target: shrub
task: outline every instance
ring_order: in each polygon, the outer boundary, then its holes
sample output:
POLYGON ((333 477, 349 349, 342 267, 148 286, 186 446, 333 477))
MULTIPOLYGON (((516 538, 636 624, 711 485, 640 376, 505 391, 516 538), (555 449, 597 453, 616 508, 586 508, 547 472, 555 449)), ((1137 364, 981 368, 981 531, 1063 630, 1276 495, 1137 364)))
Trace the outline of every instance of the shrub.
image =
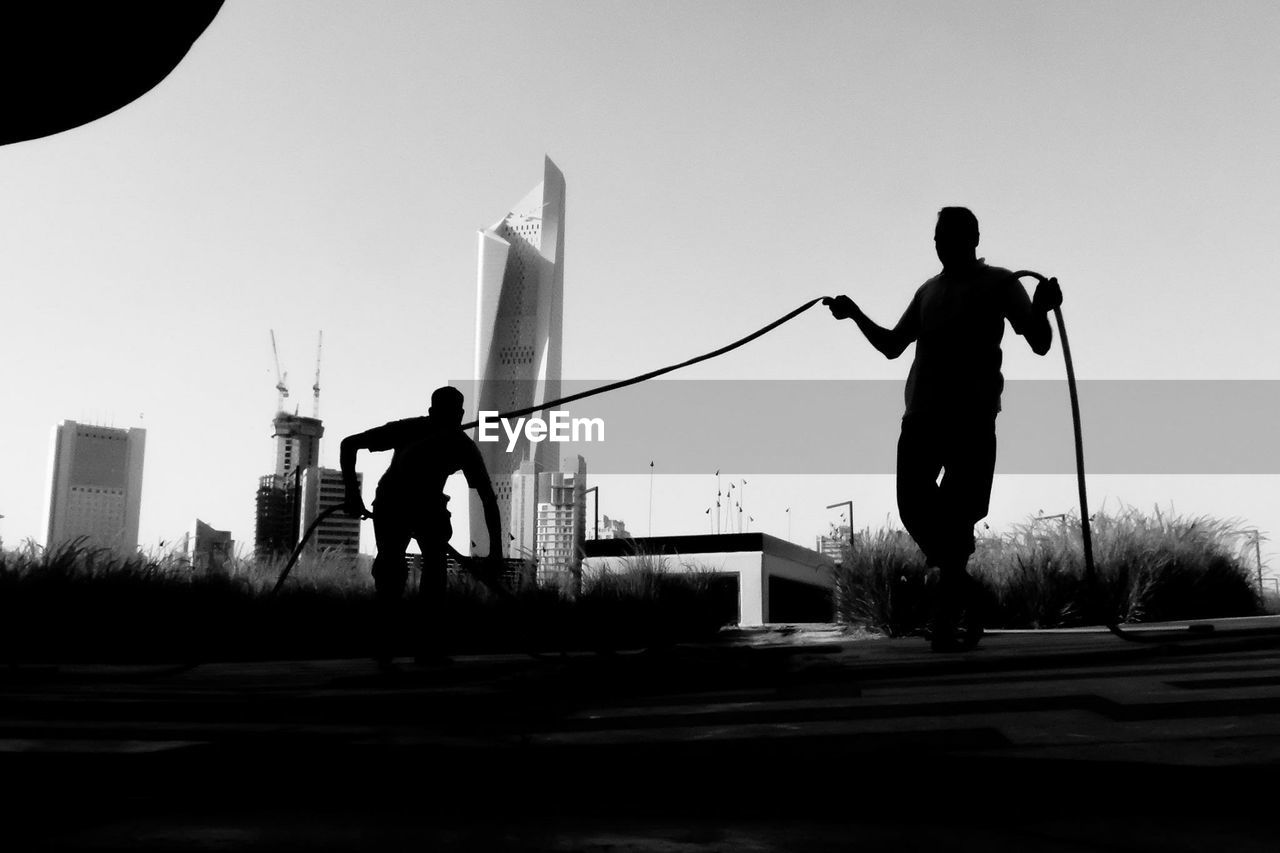
MULTIPOLYGON (((1087 578, 1078 513, 1049 519, 1030 518, 1001 536, 979 537, 969 571, 977 583, 983 620, 989 627, 1048 628, 1098 624, 1110 618, 1125 623, 1252 615, 1261 611, 1245 549, 1251 541, 1234 520, 1168 515, 1156 508, 1152 516, 1126 506, 1116 513, 1094 515, 1091 527, 1097 577, 1094 585, 1087 578)), ((842 618, 896 635, 918 632, 927 623, 934 576, 924 565, 922 556, 905 532, 885 529, 877 532, 864 531, 847 550, 840 575, 842 618)))
POLYGON ((923 556, 906 532, 885 527, 873 532, 868 528, 856 537, 852 547, 846 544, 840 569, 837 573, 837 613, 842 621, 864 625, 895 636, 912 633, 925 623, 928 617, 929 579, 923 556))

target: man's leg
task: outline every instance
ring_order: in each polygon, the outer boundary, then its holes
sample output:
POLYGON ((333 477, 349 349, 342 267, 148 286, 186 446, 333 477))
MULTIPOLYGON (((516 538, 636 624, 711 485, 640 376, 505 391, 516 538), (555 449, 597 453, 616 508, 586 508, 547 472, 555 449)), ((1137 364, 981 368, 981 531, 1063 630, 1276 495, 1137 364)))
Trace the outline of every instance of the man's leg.
POLYGON ((948 619, 958 620, 963 613, 969 638, 974 643, 981 633, 981 624, 977 614, 974 583, 967 571, 967 564, 975 549, 974 526, 987 515, 993 479, 996 453, 995 417, 980 417, 958 419, 947 440, 944 473, 940 487, 940 502, 945 523, 941 534, 939 591, 940 607, 948 619))
POLYGON ((377 507, 375 502, 374 527, 377 552, 372 570, 374 580, 378 622, 376 656, 380 663, 389 664, 393 656, 398 627, 402 624, 402 600, 408 572, 404 555, 411 536, 410 526, 391 509, 386 507, 377 507))
POLYGON ((928 565, 935 566, 942 555, 940 547, 945 538, 943 534, 945 528, 940 489, 937 480, 942 467, 942 447, 937 427, 918 415, 908 415, 903 418, 897 450, 896 481, 897 500, 900 517, 904 526, 925 555, 928 565))
POLYGON ((441 663, 446 661, 449 652, 445 618, 445 599, 447 591, 447 570, 448 558, 446 547, 452 535, 452 528, 446 512, 446 518, 430 520, 418 533, 416 538, 423 556, 423 565, 417 600, 415 627, 416 655, 419 663, 441 663))
MULTIPOLYGON (((934 649, 946 648, 953 644, 958 622, 957 598, 951 589, 956 573, 954 546, 954 523, 950 506, 938 481, 950 439, 948 422, 916 415, 904 417, 897 453, 897 497, 900 516, 906 529, 924 553, 927 565, 939 568, 939 581, 931 610, 929 633, 934 649)), ((964 571, 962 562, 958 570, 964 571)))

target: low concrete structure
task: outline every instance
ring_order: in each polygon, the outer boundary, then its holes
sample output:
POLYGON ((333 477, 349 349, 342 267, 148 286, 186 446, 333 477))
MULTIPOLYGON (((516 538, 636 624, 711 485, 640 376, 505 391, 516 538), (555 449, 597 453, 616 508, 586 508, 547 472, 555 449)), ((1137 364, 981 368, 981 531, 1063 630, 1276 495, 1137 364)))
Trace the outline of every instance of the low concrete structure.
POLYGON ((603 570, 625 571, 630 559, 642 554, 664 558, 667 570, 673 572, 707 571, 735 577, 737 582, 738 624, 745 627, 782 622, 818 622, 834 620, 833 594, 835 586, 834 561, 818 552, 763 533, 740 533, 717 535, 700 535, 589 540, 584 543, 583 575, 588 577, 603 570))

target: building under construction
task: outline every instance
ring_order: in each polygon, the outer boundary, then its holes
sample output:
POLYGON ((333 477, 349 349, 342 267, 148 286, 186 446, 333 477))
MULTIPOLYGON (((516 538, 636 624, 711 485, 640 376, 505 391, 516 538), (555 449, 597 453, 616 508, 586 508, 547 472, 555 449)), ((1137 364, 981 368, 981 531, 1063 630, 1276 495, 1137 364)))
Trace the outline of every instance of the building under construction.
MULTIPOLYGON (((288 396, 287 375, 280 370, 275 338, 272 331, 272 345, 276 363, 277 412, 272 422, 275 445, 275 472, 259 477, 255 508, 255 560, 270 560, 288 556, 320 512, 343 502, 344 492, 340 471, 320 467, 320 442, 325 431, 319 416, 320 364, 322 340, 318 343, 313 391, 313 414, 309 417, 285 411, 285 401, 288 396)), ((360 520, 336 513, 320 524, 308 546, 308 553, 334 552, 353 557, 358 555, 360 520)))

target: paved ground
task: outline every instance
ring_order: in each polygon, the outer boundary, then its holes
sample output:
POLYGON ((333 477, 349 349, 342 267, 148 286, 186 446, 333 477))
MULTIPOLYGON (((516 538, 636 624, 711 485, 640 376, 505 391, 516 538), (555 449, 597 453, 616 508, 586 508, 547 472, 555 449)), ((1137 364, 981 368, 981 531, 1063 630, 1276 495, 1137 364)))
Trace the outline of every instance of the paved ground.
POLYGON ((1280 833, 1272 814, 1280 752, 1280 619, 1219 621, 1211 635, 1177 626, 1157 636, 1174 644, 1138 644, 1091 632, 993 634, 969 655, 931 655, 921 640, 858 640, 827 625, 733 633, 714 644, 608 655, 464 657, 447 667, 379 674, 370 661, 206 663, 196 667, 59 666, 0 669, 0 800, 12 838, 37 849, 395 850, 890 850, 1274 850, 1280 833))

